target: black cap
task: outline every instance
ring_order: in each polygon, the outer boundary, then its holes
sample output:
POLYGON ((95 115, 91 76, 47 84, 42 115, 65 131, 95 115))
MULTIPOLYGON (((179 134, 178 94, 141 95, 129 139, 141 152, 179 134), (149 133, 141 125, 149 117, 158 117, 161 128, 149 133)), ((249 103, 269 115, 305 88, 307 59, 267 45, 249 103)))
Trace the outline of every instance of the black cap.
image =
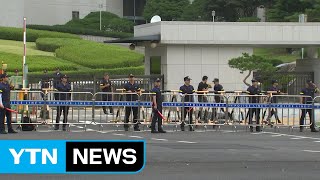
POLYGON ((312 80, 308 79, 310 80, 305 81, 308 83, 313 83, 312 80))
POLYGON ((129 74, 129 77, 136 77, 132 74, 129 74))
POLYGON ((258 80, 254 79, 252 79, 251 82, 258 82, 258 80))
POLYGON ((219 79, 217 78, 213 78, 215 79, 211 82, 219 82, 219 79))
POLYGON ((278 83, 278 80, 272 80, 272 84, 277 83, 278 83))
POLYGON ((159 78, 155 79, 155 82, 161 82, 161 80, 162 79, 159 78))
POLYGON ((184 77, 184 81, 187 81, 192 80, 189 76, 185 76, 187 77, 184 77))
POLYGON ((65 74, 63 75, 61 75, 60 78, 67 78, 69 77, 65 74))
POLYGON ((203 79, 203 81, 208 79, 208 76, 203 76, 202 81, 203 79))

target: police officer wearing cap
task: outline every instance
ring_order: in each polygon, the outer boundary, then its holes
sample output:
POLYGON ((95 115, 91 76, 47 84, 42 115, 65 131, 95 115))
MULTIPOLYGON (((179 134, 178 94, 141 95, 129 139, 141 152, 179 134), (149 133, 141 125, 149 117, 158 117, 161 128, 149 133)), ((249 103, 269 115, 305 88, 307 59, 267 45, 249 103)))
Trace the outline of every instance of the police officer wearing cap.
MULTIPOLYGON (((249 103, 251 103, 255 104, 260 102, 260 97, 256 95, 261 95, 261 90, 259 86, 258 87, 258 82, 256 79, 252 79, 252 86, 249 86, 247 90, 249 95, 251 95, 249 98, 249 103)), ((249 117, 250 131, 253 132, 253 125, 252 127, 253 121, 253 116, 255 113, 256 121, 256 131, 259 132, 261 131, 260 122, 260 108, 249 108, 249 112, 248 113, 249 117)))
POLYGON ((2 107, 0 104, 0 134, 7 134, 7 132, 5 130, 4 121, 6 116, 7 120, 8 133, 18 133, 12 129, 12 119, 11 112, 6 108, 11 109, 10 102, 10 92, 12 88, 13 87, 10 87, 8 76, 7 74, 1 74, 0 77, 2 80, 2 82, 0 84, 0 89, 2 96, 2 107))
MULTIPOLYGON (((124 89, 127 93, 131 93, 126 95, 126 101, 138 101, 138 93, 142 92, 139 86, 135 81, 134 77, 136 77, 132 74, 130 74, 129 77, 129 82, 124 85, 124 89), (132 94, 133 93, 135 94, 132 94)), ((125 131, 128 131, 129 127, 127 123, 129 122, 129 118, 132 110, 133 114, 133 119, 134 127, 134 131, 140 131, 138 123, 138 107, 125 107, 125 122, 124 127, 125 131)))
MULTIPOLYGON (((185 76, 187 77, 184 77, 184 85, 180 87, 180 91, 179 89, 180 95, 184 98, 184 102, 194 102, 193 94, 194 92, 194 87, 190 84, 191 78, 189 76, 185 76)), ((189 124, 190 124, 194 123, 192 122, 193 108, 191 107, 185 107, 184 110, 184 115, 183 113, 184 119, 185 119, 188 113, 189 119, 189 124)), ((181 124, 181 131, 183 131, 185 130, 184 125, 185 127, 185 123, 184 120, 181 124)), ((189 129, 190 131, 194 131, 194 130, 192 126, 193 125, 189 125, 189 129)))
POLYGON ((163 130, 162 125, 162 118, 160 114, 159 113, 163 114, 162 113, 162 104, 163 100, 160 89, 161 81, 158 77, 155 81, 154 86, 154 88, 150 91, 153 93, 152 96, 152 102, 153 114, 151 126, 151 133, 165 133, 167 132, 163 130), (156 129, 156 122, 158 125, 158 132, 156 129))
MULTIPOLYGON (((112 93, 111 95, 112 89, 112 84, 110 80, 109 75, 106 73, 105 73, 103 78, 100 83, 100 88, 102 92, 111 93, 109 94, 103 94, 102 96, 102 100, 105 101, 112 101, 112 93)), ((113 107, 111 106, 109 106, 110 114, 113 114, 113 107)), ((107 114, 107 111, 105 106, 104 105, 103 110, 104 114, 107 114)))
MULTIPOLYGON (((69 101, 71 100, 71 86, 69 82, 68 81, 68 76, 66 75, 61 75, 60 80, 61 80, 60 83, 57 84, 56 89, 58 91, 62 93, 55 93, 55 96, 56 100, 69 101)), ((68 121, 68 116, 69 106, 58 106, 57 108, 56 123, 54 131, 55 130, 59 130, 60 117, 63 111, 63 131, 66 131, 66 124, 68 121)))
MULTIPOLYGON (((207 84, 208 76, 203 76, 202 81, 198 84, 198 88, 197 91, 208 91, 209 85, 207 84)), ((201 102, 208 102, 207 96, 206 96, 204 92, 200 92, 196 93, 198 94, 198 101, 201 102)), ((200 108, 198 116, 198 118, 201 118, 202 114, 202 108, 200 108)))
MULTIPOLYGON (((315 93, 319 93, 320 92, 316 85, 311 81, 313 80, 307 80, 306 83, 306 87, 301 90, 300 95, 306 96, 308 97, 301 97, 300 103, 303 104, 312 104, 313 100, 314 96, 315 98, 315 93)), ((302 111, 300 119, 300 132, 303 132, 304 128, 305 127, 303 127, 306 115, 308 112, 310 119, 310 126, 311 132, 318 132, 318 130, 316 128, 314 118, 313 119, 312 109, 302 109, 302 111)))
MULTIPOLYGON (((276 93, 271 94, 273 95, 277 95, 281 94, 281 92, 278 86, 279 85, 278 80, 272 80, 272 86, 268 88, 268 91, 278 92, 276 93)), ((281 123, 280 118, 279 120, 277 108, 272 108, 270 113, 267 118, 268 123, 270 123, 270 121, 273 115, 274 115, 278 123, 281 123)), ((278 100, 276 96, 272 96, 271 98, 270 96, 270 102, 275 104, 279 102, 276 100, 278 100)))
POLYGON ((56 68, 56 72, 54 73, 53 80, 53 88, 57 89, 57 86, 60 82, 62 74, 61 73, 59 68, 56 68))

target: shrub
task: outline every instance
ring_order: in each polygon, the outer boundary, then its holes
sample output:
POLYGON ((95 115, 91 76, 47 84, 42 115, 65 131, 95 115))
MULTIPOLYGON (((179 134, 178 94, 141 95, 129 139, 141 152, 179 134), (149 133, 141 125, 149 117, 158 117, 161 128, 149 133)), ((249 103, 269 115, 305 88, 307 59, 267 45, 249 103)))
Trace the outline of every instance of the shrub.
MULTIPOLYGON (((59 67, 62 70, 75 70, 77 69, 75 64, 73 63, 67 62, 61 59, 55 57, 47 56, 27 56, 26 60, 27 62, 29 72, 35 72, 39 71, 41 72, 45 69, 50 70, 54 70, 59 67)), ((0 61, 4 61, 4 63, 8 64, 8 68, 7 71, 10 72, 14 72, 15 69, 18 69, 20 73, 22 70, 22 55, 0 52, 0 61)))
POLYGON ((45 30, 52 31, 68 33, 74 34, 85 35, 101 36, 105 37, 122 38, 126 38, 131 37, 134 35, 131 33, 122 32, 106 31, 102 31, 93 29, 89 29, 84 27, 71 27, 63 25, 56 25, 52 26, 42 25, 28 25, 27 27, 31 29, 45 30))
MULTIPOLYGON (((80 39, 80 37, 79 36, 65 33, 55 32, 45 31, 37 30, 27 29, 27 39, 25 39, 29 42, 34 42, 39 38, 45 37, 56 38, 65 38, 80 39)), ((10 40, 23 41, 23 29, 21 28, 4 27, 0 27, 0 39, 10 40)))
POLYGON ((127 48, 99 43, 83 40, 68 39, 52 38, 42 38, 37 40, 36 45, 40 50, 55 51, 57 57, 88 67, 96 69, 104 68, 107 69, 127 67, 138 66, 142 65, 143 55, 130 50, 127 48))
POLYGON ((260 18, 256 17, 241 17, 243 18, 239 18, 238 21, 239 22, 259 22, 260 20, 260 18))

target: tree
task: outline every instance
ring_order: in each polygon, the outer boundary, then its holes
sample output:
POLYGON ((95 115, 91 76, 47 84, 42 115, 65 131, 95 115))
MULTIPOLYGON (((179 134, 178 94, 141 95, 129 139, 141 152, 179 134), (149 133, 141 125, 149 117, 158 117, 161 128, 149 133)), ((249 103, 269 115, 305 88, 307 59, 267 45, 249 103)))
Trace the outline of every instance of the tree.
POLYGON ((158 15, 161 16, 162 20, 167 21, 177 20, 180 19, 186 7, 190 4, 189 0, 147 0, 143 15, 145 19, 150 20, 154 15, 158 15))
POLYGON ((271 73, 275 71, 276 69, 276 67, 274 67, 272 61, 269 60, 259 56, 254 55, 250 55, 247 53, 243 53, 243 55, 239 57, 231 59, 228 63, 229 65, 229 67, 237 69, 243 72, 245 71, 249 71, 247 76, 244 78, 243 82, 248 86, 250 86, 250 84, 246 82, 249 76, 251 75, 252 71, 258 71, 262 73, 271 73))

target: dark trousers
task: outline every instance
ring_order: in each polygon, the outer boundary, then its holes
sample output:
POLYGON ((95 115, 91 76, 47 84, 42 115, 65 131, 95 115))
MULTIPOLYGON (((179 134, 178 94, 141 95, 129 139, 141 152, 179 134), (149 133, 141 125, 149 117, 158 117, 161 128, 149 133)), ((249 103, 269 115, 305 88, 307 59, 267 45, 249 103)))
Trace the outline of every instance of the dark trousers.
MULTIPOLYGON (((193 119, 192 114, 193 116, 193 111, 194 111, 192 107, 185 107, 184 110, 184 116, 183 114, 184 120, 185 120, 188 113, 189 119, 188 124, 193 124, 193 119)), ((185 122, 183 121, 181 125, 183 128, 185 123, 185 122)))
MULTIPOLYGON (((106 94, 108 95, 105 94, 103 95, 102 96, 102 101, 112 101, 112 95, 110 94, 106 94)), ((109 108, 111 114, 112 112, 113 114, 113 107, 111 106, 107 107, 109 108)), ((104 113, 105 111, 106 113, 106 108, 107 108, 105 105, 103 108, 104 113)))
POLYGON ((161 130, 162 128, 162 117, 158 114, 158 110, 161 114, 162 112, 162 107, 158 107, 158 109, 153 109, 153 115, 151 125, 151 129, 154 130, 155 130, 155 126, 157 122, 158 124, 158 130, 161 130))
POLYGON ((4 122, 5 124, 5 117, 7 117, 7 124, 8 130, 12 130, 11 117, 11 112, 4 109, 1 109, 0 112, 0 131, 4 131, 5 129, 4 122))
POLYGON ((278 110, 276 108, 272 108, 270 113, 267 118, 267 119, 269 122, 270 124, 270 118, 271 120, 272 116, 275 116, 276 120, 279 121, 280 121, 279 117, 278 116, 278 110))
POLYGON ((312 109, 302 109, 302 113, 300 119, 300 125, 304 125, 304 121, 307 113, 309 114, 310 122, 310 128, 315 128, 315 124, 313 120, 313 118, 312 109))
POLYGON ((249 123, 250 125, 253 124, 253 116, 255 113, 256 120, 256 124, 259 125, 260 123, 260 109, 258 108, 250 108, 248 113, 249 117, 249 123))
MULTIPOLYGON (((201 107, 199 110, 198 117, 200 119, 203 117, 204 120, 206 120, 206 114, 208 113, 206 109, 204 113, 204 118, 203 115, 203 109, 205 109, 201 107)), ((198 96, 198 101, 201 102, 208 102, 207 96, 201 95, 198 96)))
MULTIPOLYGON (((125 110, 125 121, 126 125, 125 123, 124 127, 127 128, 129 127, 127 123, 129 122, 129 118, 132 110, 133 114, 133 123, 136 123, 137 123, 138 119, 137 121, 138 117, 138 107, 126 107, 125 110)), ((134 126, 134 128, 138 128, 139 126, 140 125, 136 124, 134 126)))
MULTIPOLYGON (((68 116, 69 106, 58 106, 57 109, 56 124, 57 122, 56 127, 60 126, 58 124, 60 121, 60 117, 62 114, 62 110, 63 112, 63 117, 64 115, 63 119, 63 123, 67 123, 68 119, 67 120, 68 116)), ((63 127, 67 126, 65 125, 67 124, 63 124, 63 127)))

